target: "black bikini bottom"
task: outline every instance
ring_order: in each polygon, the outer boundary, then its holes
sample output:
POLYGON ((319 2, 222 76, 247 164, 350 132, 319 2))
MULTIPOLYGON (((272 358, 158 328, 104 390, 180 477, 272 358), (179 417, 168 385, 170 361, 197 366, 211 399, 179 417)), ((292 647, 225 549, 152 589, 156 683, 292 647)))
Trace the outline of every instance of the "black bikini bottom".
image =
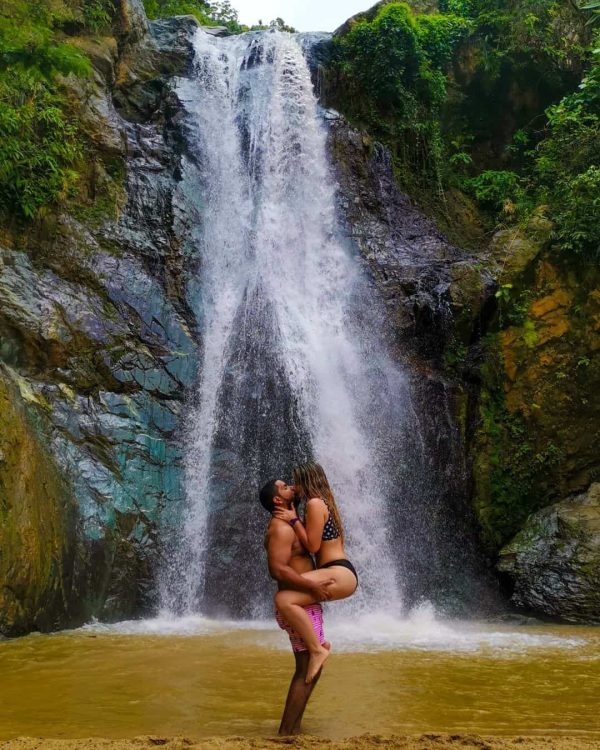
POLYGON ((346 559, 339 559, 331 561, 319 566, 319 569, 323 569, 335 566, 340 566, 346 568, 352 572, 356 578, 358 586, 358 576, 356 571, 354 567, 350 561, 346 559))

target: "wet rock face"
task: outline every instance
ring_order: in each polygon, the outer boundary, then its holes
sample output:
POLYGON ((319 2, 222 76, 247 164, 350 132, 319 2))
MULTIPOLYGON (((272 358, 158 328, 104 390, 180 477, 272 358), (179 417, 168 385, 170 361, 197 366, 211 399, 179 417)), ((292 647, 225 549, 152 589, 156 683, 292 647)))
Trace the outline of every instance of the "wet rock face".
POLYGON ((501 550, 498 569, 510 578, 513 588, 511 600, 517 606, 573 622, 600 623, 600 483, 593 483, 586 492, 550 506, 532 515, 511 543, 501 550))
POLYGON ((396 185, 390 155, 384 147, 349 126, 344 118, 331 111, 325 115, 329 122, 330 148, 340 186, 339 209, 347 230, 349 241, 355 244, 369 267, 390 313, 396 347, 406 356, 413 356, 434 366, 438 364, 457 325, 464 317, 466 338, 473 337, 495 286, 492 277, 476 263, 475 258, 451 244, 396 185))
POLYGON ((394 357, 404 361, 410 377, 414 411, 418 415, 420 449, 414 448, 415 456, 397 456, 398 463, 413 462, 409 469, 412 477, 393 517, 398 542, 397 551, 407 604, 427 598, 449 613, 495 609, 499 604, 496 583, 480 547, 476 518, 470 500, 468 464, 460 417, 470 393, 444 370, 444 357, 450 343, 457 339, 467 345, 477 339, 487 317, 496 282, 471 255, 452 245, 397 187, 387 149, 350 127, 343 117, 330 110, 324 114, 329 128, 329 148, 339 187, 338 212, 347 233, 349 246, 359 253, 373 280, 373 296, 382 300, 387 310, 387 340, 394 357))
POLYGON ((270 517, 259 503, 257 497, 256 478, 290 480, 282 473, 282 467, 290 467, 310 457, 310 437, 305 431, 280 353, 272 345, 277 339, 270 302, 258 295, 246 298, 246 305, 240 309, 225 377, 220 389, 221 417, 215 434, 211 494, 211 515, 206 536, 211 540, 206 560, 204 597, 202 603, 202 612, 245 618, 270 617, 272 612, 272 583, 267 570, 263 540, 270 517), (255 358, 252 368, 248 368, 244 360, 238 360, 237 352, 253 351, 255 358), (244 575, 243 595, 227 581, 240 574, 244 575), (228 409, 226 405, 236 402, 244 405, 241 409, 228 409), (248 560, 257 561, 250 574, 248 560), (243 321, 254 320, 252 327, 243 321), (249 382, 261 384, 251 388, 249 382))
POLYGON ((148 30, 148 21, 145 12, 142 0, 120 0, 119 7, 120 11, 122 32, 126 36, 128 41, 133 44, 144 38, 148 30))
POLYGON ((473 495, 486 543, 496 551, 512 539, 531 514, 543 507, 585 490, 600 476, 600 459, 597 448, 600 437, 600 341, 598 335, 600 323, 600 274, 596 266, 575 260, 559 262, 549 246, 550 227, 543 216, 534 216, 531 226, 497 233, 490 247, 501 262, 501 297, 495 332, 489 339, 481 372, 481 388, 471 449, 473 457, 473 495))
POLYGON ((162 526, 176 522, 183 496, 180 427, 183 400, 197 373, 195 321, 186 299, 185 241, 191 220, 179 209, 179 103, 170 88, 169 76, 183 74, 191 61, 190 37, 196 21, 185 17, 148 24, 138 2, 130 2, 118 45, 106 40, 93 47, 94 78, 73 93, 89 111, 80 118, 100 153, 116 162, 127 160, 118 216, 83 214, 77 208, 56 218, 42 233, 28 233, 0 251, 0 388, 10 388, 17 415, 27 407, 28 421, 9 461, 0 462, 0 484, 11 529, 23 529, 33 545, 24 564, 9 537, 3 537, 0 569, 1 633, 16 634, 35 628, 49 629, 79 622, 93 615, 106 619, 129 617, 152 606, 162 526), (29 463, 50 478, 41 487, 17 477, 26 450, 29 463), (48 526, 35 518, 43 512, 54 520, 48 526))
MULTIPOLYGON (((499 231, 474 259, 448 243, 397 189, 386 151, 363 133, 354 132, 336 112, 329 110, 331 152, 341 186, 340 213, 345 218, 349 237, 368 264, 393 322, 389 340, 400 358, 408 359, 413 373, 416 408, 424 425, 423 433, 434 489, 416 483, 418 496, 425 499, 425 508, 409 497, 399 510, 399 527, 416 529, 407 543, 408 577, 416 570, 415 580, 429 580, 438 563, 411 538, 428 537, 436 550, 454 549, 456 543, 472 549, 483 547, 486 567, 494 568, 499 550, 515 535, 534 511, 585 489, 600 476, 597 445, 600 438, 600 370, 598 326, 599 276, 597 267, 552 248, 552 227, 541 206, 524 226, 499 231)), ((339 91, 326 90, 327 101, 344 103, 339 91)), ((460 555, 443 560, 442 566, 449 570, 460 555)))
POLYGON ((0 633, 20 634, 33 629, 49 629, 63 622, 68 615, 73 583, 73 559, 76 551, 75 532, 75 502, 69 486, 41 441, 36 426, 36 412, 27 402, 34 397, 27 389, 27 384, 11 374, 3 365, 0 369, 0 633))

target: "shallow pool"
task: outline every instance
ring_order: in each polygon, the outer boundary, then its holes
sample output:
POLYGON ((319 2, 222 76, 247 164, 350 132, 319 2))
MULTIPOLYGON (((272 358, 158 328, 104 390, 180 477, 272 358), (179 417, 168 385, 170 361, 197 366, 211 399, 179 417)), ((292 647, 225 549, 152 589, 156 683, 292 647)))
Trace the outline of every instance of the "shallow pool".
MULTIPOLYGON (((404 733, 435 731, 492 734, 577 734, 600 737, 600 629, 550 625, 517 625, 439 621, 425 610, 402 620, 376 614, 349 622, 326 622, 327 633, 335 648, 306 713, 304 730, 329 737, 347 736, 363 732, 404 733)), ((0 642, 0 740, 21 735, 70 738, 87 736, 130 737, 142 734, 209 736, 238 734, 251 736, 276 733, 293 663, 284 634, 272 623, 226 623, 194 617, 179 619, 162 618, 114 625, 91 625, 72 631, 0 642)))

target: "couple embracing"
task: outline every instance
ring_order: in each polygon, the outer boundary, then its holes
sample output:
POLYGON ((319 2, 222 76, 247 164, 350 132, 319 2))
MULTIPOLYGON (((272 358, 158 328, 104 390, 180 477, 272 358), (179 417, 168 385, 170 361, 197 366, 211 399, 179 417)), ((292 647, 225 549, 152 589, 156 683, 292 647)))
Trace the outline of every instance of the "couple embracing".
POLYGON ((279 479, 268 482, 260 492, 260 503, 272 516, 266 534, 265 541, 270 575, 278 582, 278 591, 275 596, 275 613, 278 624, 288 633, 296 661, 296 671, 291 683, 280 729, 280 734, 292 734, 298 731, 304 709, 325 662, 329 656, 331 645, 324 638, 321 601, 345 599, 355 593, 358 583, 356 571, 346 555, 344 545, 344 530, 336 503, 324 471, 319 464, 310 462, 293 469, 293 485, 279 479), (304 500, 304 522, 299 518, 296 508, 304 500))

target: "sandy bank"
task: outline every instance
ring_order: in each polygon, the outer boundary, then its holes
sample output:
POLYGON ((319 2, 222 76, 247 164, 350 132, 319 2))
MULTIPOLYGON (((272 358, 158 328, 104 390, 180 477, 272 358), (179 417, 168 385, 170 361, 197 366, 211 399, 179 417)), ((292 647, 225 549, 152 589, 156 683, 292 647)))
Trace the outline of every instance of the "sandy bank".
POLYGON ((453 748, 457 750, 563 750, 597 750, 600 746, 600 739, 582 738, 570 736, 509 737, 483 736, 470 734, 458 735, 432 734, 418 735, 363 735, 341 740, 331 740, 308 736, 293 738, 254 738, 230 737, 203 739, 193 739, 185 737, 172 737, 146 736, 121 740, 94 738, 61 740, 23 737, 0 742, 0 750, 141 750, 162 747, 172 750, 277 750, 284 747, 293 750, 367 750, 385 748, 392 750, 443 750, 453 748))

